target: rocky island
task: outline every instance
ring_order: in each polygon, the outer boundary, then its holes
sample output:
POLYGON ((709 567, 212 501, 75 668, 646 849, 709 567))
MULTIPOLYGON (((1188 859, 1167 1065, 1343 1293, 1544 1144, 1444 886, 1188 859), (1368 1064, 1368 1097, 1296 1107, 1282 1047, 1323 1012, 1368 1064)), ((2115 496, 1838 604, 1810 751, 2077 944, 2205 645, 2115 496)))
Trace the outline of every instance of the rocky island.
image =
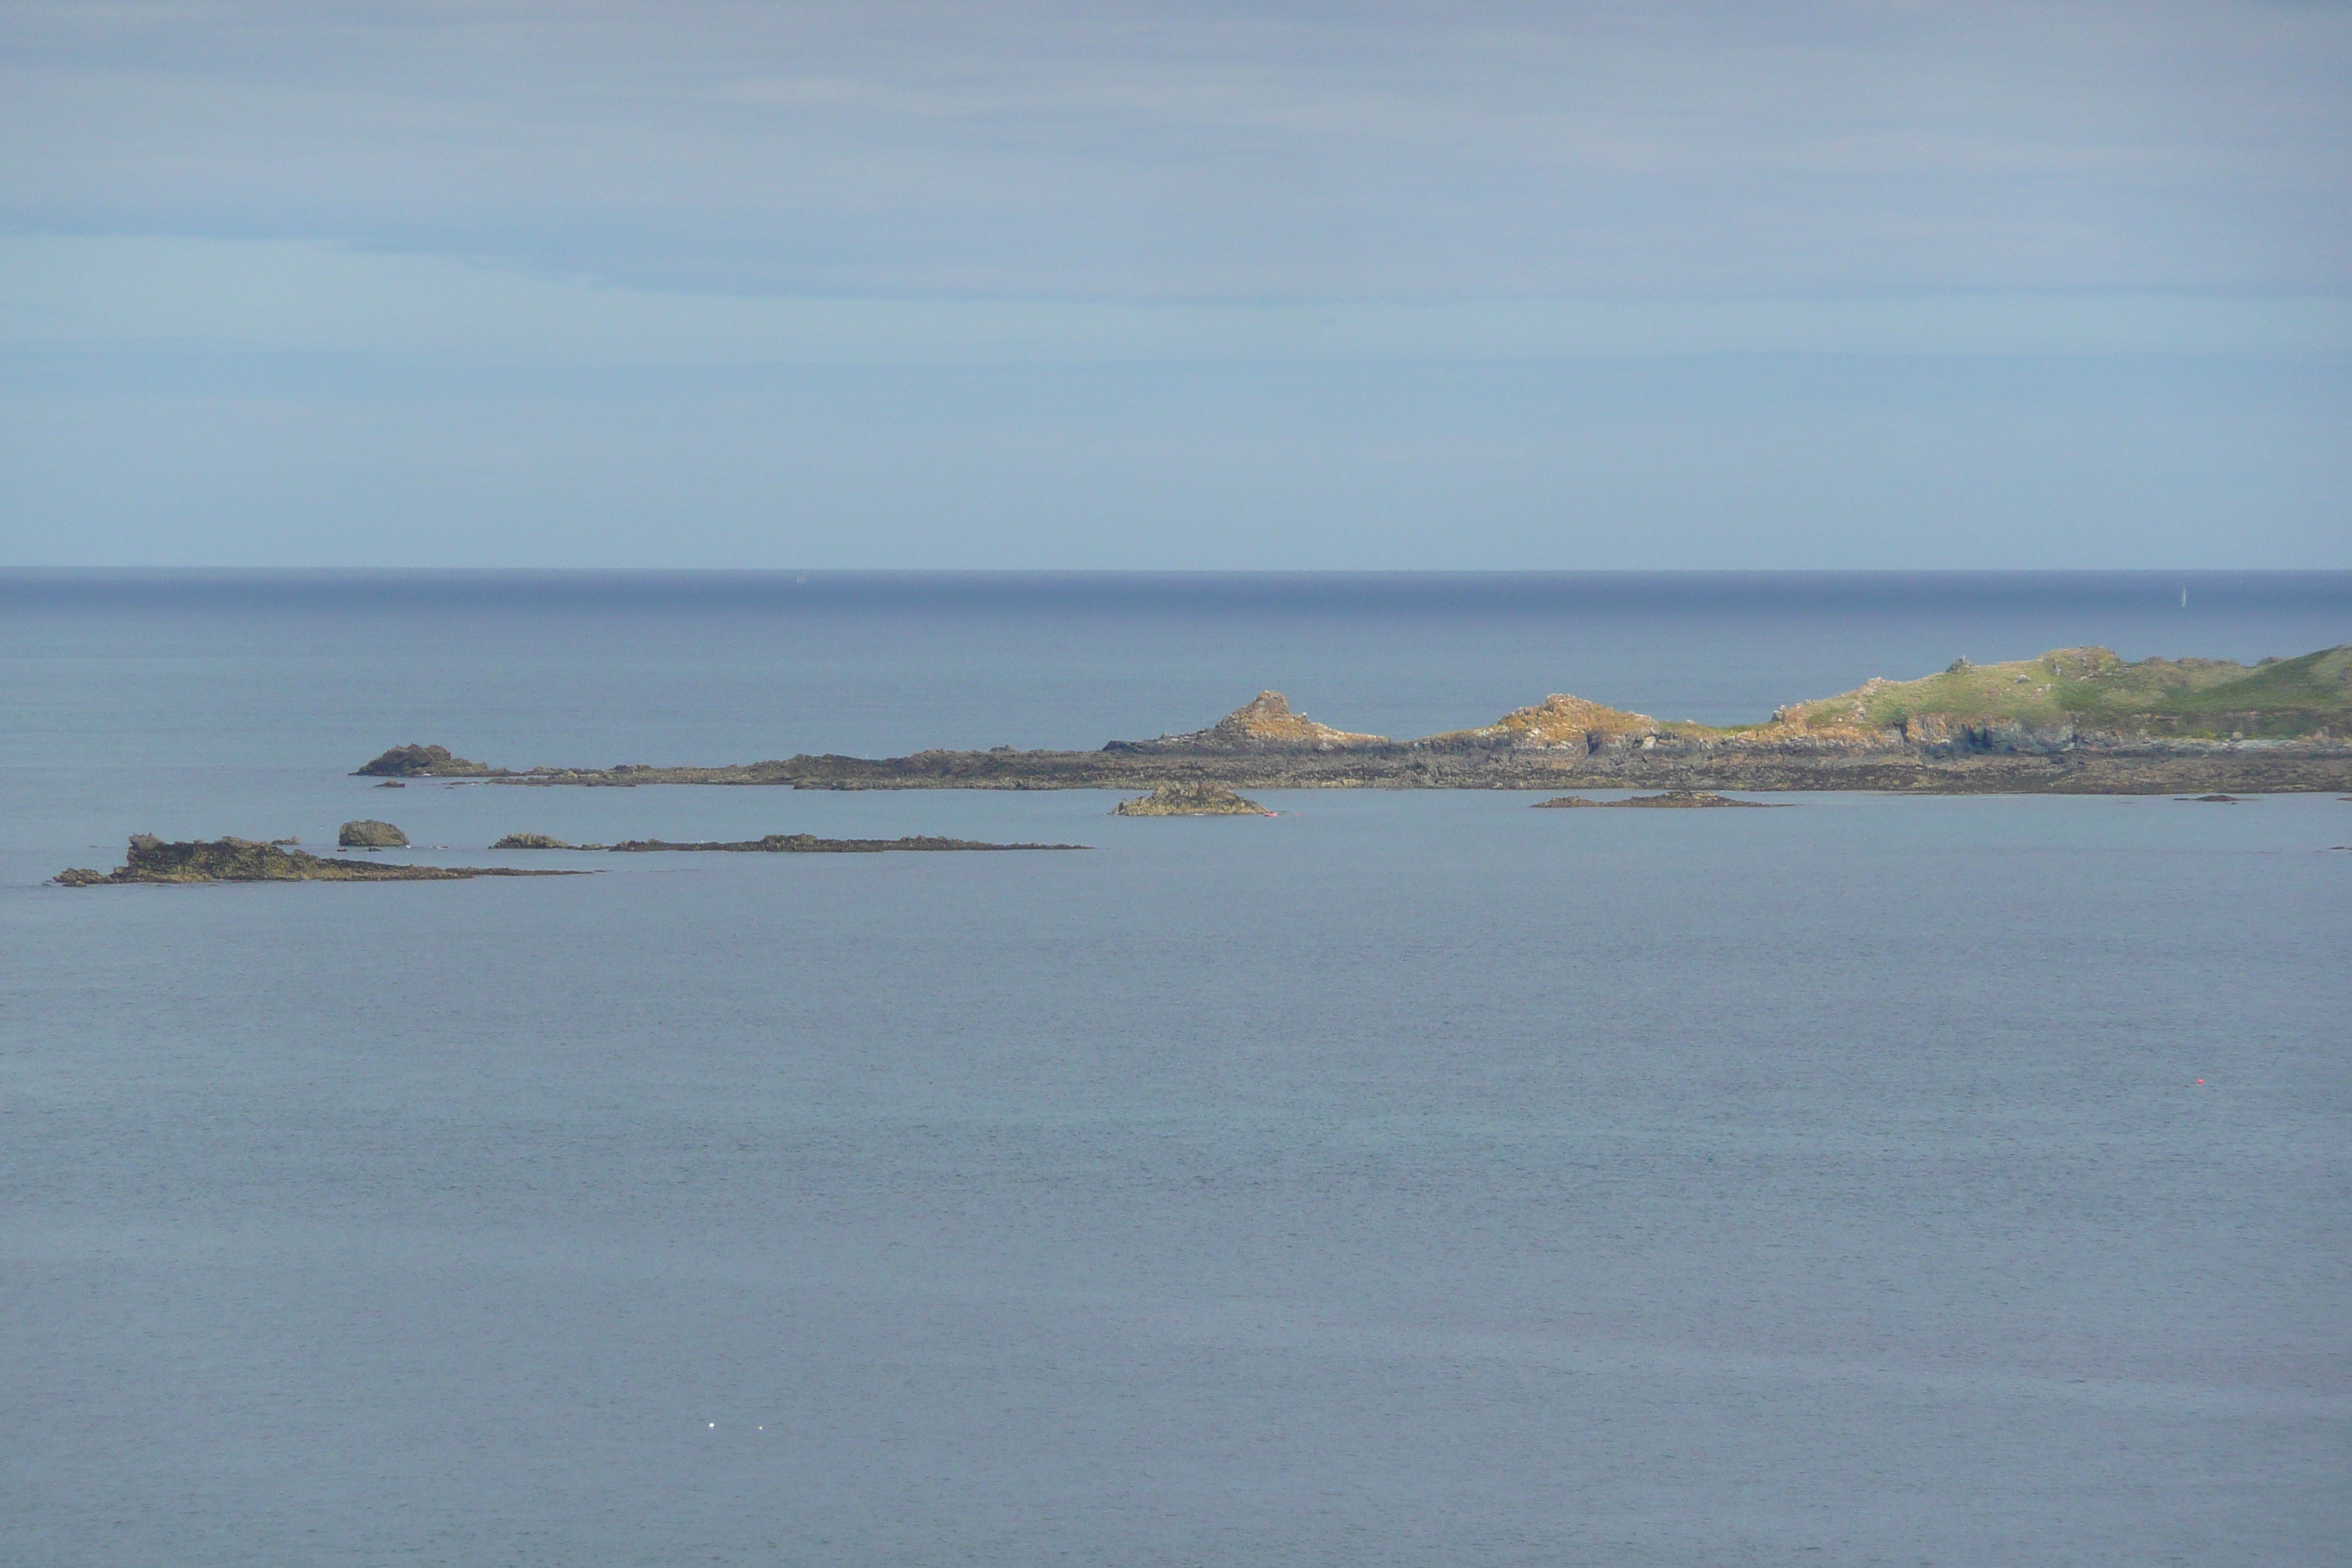
POLYGON ((1113 815, 1130 816, 1268 816, 1276 815, 1258 804, 1238 795, 1229 784, 1202 781, 1157 786, 1147 795, 1122 801, 1113 807, 1113 815))
POLYGON ((393 748, 357 770, 356 776, 382 777, 394 780, 414 777, 485 777, 500 771, 453 755, 447 748, 436 745, 410 744, 393 748))
POLYGON ((1874 679, 1837 696, 1786 704, 1760 723, 1717 727, 1666 720, 1559 694, 1479 726, 1407 740, 1336 729, 1298 714, 1270 690, 1205 729, 1144 741, 1111 741, 1097 751, 927 751, 884 760, 825 754, 720 766, 494 769, 423 744, 394 748, 358 770, 366 776, 470 776, 512 785, 626 787, 643 784, 781 785, 801 788, 1155 789, 1161 786, 1719 790, 2132 794, 2345 790, 2352 785, 2352 644, 2250 666, 2224 660, 2151 658, 2130 663, 2100 647, 2056 649, 2037 658, 1979 666, 1960 658, 1937 674, 1903 682, 1874 679))
POLYGON ((125 864, 110 873, 76 867, 60 873, 52 880, 66 887, 141 883, 184 884, 238 881, 405 881, 467 879, 485 877, 586 875, 583 872, 494 868, 448 868, 383 864, 320 857, 276 844, 226 837, 212 841, 168 842, 143 833, 131 837, 125 864))

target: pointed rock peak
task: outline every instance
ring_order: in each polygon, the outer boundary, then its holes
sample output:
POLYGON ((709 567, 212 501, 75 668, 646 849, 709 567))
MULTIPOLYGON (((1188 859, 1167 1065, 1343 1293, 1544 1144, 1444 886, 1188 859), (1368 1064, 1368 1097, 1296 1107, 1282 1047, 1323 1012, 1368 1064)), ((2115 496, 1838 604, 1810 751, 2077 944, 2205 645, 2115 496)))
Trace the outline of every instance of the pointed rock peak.
POLYGON ((1236 710, 1232 717, 1287 721, 1295 717, 1286 699, 1280 692, 1263 689, 1253 700, 1236 710))
POLYGON ((1265 689, 1251 701, 1229 714, 1213 727, 1213 732, 1253 742, 1326 745, 1382 743, 1386 737, 1339 731, 1297 714, 1280 693, 1265 689))

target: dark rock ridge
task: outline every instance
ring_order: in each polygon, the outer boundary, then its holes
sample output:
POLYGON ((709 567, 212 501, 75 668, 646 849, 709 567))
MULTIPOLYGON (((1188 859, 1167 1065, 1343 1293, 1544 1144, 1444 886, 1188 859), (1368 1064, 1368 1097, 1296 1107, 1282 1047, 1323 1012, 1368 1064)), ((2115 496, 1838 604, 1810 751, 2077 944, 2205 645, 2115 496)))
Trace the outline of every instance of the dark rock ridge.
POLYGON ((582 847, 543 834, 532 833, 509 833, 493 842, 489 847, 494 850, 537 849, 572 849, 582 847))
POLYGON ((765 836, 758 840, 734 841, 671 842, 657 840, 623 841, 609 847, 614 852, 696 851, 782 853, 871 853, 898 851, 1013 851, 1084 849, 1090 847, 1069 844, 1017 843, 1003 844, 932 837, 908 837, 893 839, 827 839, 803 834, 765 836))
POLYGON ((1130 816, 1274 816, 1259 804, 1240 795, 1225 784, 1205 781, 1158 786, 1147 795, 1120 802, 1113 807, 1113 815, 1130 816))
POLYGON ((394 825, 373 819, 346 822, 341 826, 338 835, 338 847, 372 848, 407 847, 409 842, 404 832, 394 825))
MULTIPOLYGON (((616 786, 652 784, 782 785, 811 789, 963 788, 1129 790, 1161 786, 1575 789, 2137 794, 2342 792, 2352 785, 2352 645, 2252 666, 2201 659, 2124 661, 2103 648, 2058 649, 2037 659, 1979 666, 1963 660, 1919 681, 1873 680, 1837 697, 1784 706, 1765 723, 1721 728, 1663 720, 1560 694, 1482 726, 1404 741, 1335 729, 1297 714, 1278 694, 1267 691, 1207 729, 1146 741, 1111 742, 1097 752, 931 750, 884 760, 824 754, 719 767, 537 768, 515 774, 448 757, 447 763, 509 784, 616 786)), ((368 765, 418 754, 439 767, 442 749, 407 746, 368 765)))
POLYGON ((1598 801, 1577 795, 1561 796, 1535 803, 1537 808, 1628 807, 1636 808, 1765 808, 1788 803, 1769 803, 1733 798, 1709 792, 1675 791, 1658 795, 1598 801))
POLYGON ((69 868, 53 879, 68 887, 136 883, 195 883, 234 881, 403 881, 466 879, 481 877, 577 875, 588 873, 490 868, 449 868, 391 865, 319 857, 271 844, 230 837, 211 841, 167 842, 144 834, 131 836, 124 866, 109 874, 88 868, 69 868))

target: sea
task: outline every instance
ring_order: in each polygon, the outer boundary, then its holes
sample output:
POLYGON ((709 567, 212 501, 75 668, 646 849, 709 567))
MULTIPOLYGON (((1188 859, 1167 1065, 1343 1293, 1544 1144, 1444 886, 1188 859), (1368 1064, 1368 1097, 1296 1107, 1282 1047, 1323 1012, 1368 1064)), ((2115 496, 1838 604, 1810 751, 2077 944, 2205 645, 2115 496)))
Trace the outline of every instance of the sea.
POLYGON ((2252 660, 2352 641, 2352 574, 1356 575, 19 572, 0 575, 0 1560, 19 1568, 777 1564, 1115 1568, 1540 1564, 2339 1565, 2352 1528, 2352 803, 2322 794, 2248 800, 1792 795, 1769 812, 1540 812, 1519 792, 1262 791, 1267 818, 1118 819, 1108 793, 513 787, 350 776, 387 746, 426 742, 493 764, 707 763, 947 746, 1083 747, 1199 728, 1268 688, 1322 722, 1402 737, 1478 723, 1562 690, 1669 719, 1752 721, 1785 701, 2066 646, 2252 660), (355 817, 401 826, 419 863, 578 865, 595 876, 439 883, 58 889, 59 868, 117 866, 128 834, 332 840, 355 817), (930 834, 1089 845, 1058 855, 512 855, 486 847, 519 829, 578 840, 930 834))

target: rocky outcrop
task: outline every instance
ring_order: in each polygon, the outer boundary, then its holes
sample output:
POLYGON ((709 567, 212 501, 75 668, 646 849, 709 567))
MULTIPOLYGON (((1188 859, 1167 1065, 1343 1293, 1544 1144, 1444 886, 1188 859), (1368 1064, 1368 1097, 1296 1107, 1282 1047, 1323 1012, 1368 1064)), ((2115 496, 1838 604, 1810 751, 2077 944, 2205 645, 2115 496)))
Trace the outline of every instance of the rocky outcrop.
POLYGON ((579 847, 543 834, 532 833, 509 833, 493 842, 489 847, 494 850, 542 849, 573 849, 579 847))
POLYGON ((354 775, 400 778, 429 776, 489 776, 500 771, 452 754, 446 746, 413 744, 393 747, 354 771, 354 775))
POLYGON ((1621 807, 1676 809, 1740 807, 1764 808, 1787 803, 1769 803, 1733 798, 1711 792, 1689 791, 1674 791, 1659 795, 1598 801, 1577 795, 1561 796, 1535 803, 1537 808, 1621 807))
POLYGON ((2346 790, 2352 771, 2352 645, 2250 667, 2211 660, 2124 662, 2103 648, 2060 649, 2035 660, 1978 667, 1964 660, 1918 681, 1872 680, 1840 697, 1783 706, 1764 724, 1725 728, 1664 721, 1560 693, 1479 727, 1404 741, 1334 729, 1295 713, 1278 693, 1266 691, 1207 729, 1140 742, 1112 741, 1096 752, 930 750, 887 759, 809 754, 733 766, 484 771, 504 784, 626 787, 641 784, 767 784, 813 789, 976 788, 1127 790, 1164 786, 1714 790, 2132 794, 2346 790))
POLYGON ((408 847, 409 842, 402 829, 388 823, 372 819, 364 819, 342 823, 338 832, 338 847, 383 848, 408 847))
POLYGON ((768 835, 758 840, 732 841, 671 842, 659 840, 623 841, 610 847, 614 852, 653 852, 663 851, 785 853, 871 853, 898 851, 1029 851, 1085 849, 1087 846, 1068 844, 1019 843, 1004 844, 930 837, 908 837, 893 839, 832 839, 804 834, 768 835))
POLYGON ((1218 782, 1203 781, 1158 786, 1147 795, 1119 802, 1113 807, 1113 815, 1127 816, 1265 816, 1274 815, 1257 803, 1241 796, 1229 785, 1218 782))
POLYGON ((53 880, 70 888, 105 884, 283 881, 403 881, 466 879, 483 877, 572 875, 586 873, 491 868, 446 868, 390 865, 323 858, 277 845, 230 837, 211 841, 166 842, 152 835, 131 836, 124 866, 110 873, 84 868, 69 868, 53 880))
POLYGON ((1511 711, 1491 725, 1432 736, 1423 743, 1435 747, 1501 746, 1507 749, 1587 755, 1637 748, 1644 742, 1675 732, 1649 716, 1619 710, 1568 694, 1552 694, 1538 704, 1511 711))
POLYGON ((1282 694, 1268 689, 1207 729, 1176 735, 1163 735, 1150 742, 1108 742, 1105 751, 1149 754, 1155 753, 1326 752, 1382 747, 1391 743, 1385 736, 1339 731, 1294 712, 1282 694))

